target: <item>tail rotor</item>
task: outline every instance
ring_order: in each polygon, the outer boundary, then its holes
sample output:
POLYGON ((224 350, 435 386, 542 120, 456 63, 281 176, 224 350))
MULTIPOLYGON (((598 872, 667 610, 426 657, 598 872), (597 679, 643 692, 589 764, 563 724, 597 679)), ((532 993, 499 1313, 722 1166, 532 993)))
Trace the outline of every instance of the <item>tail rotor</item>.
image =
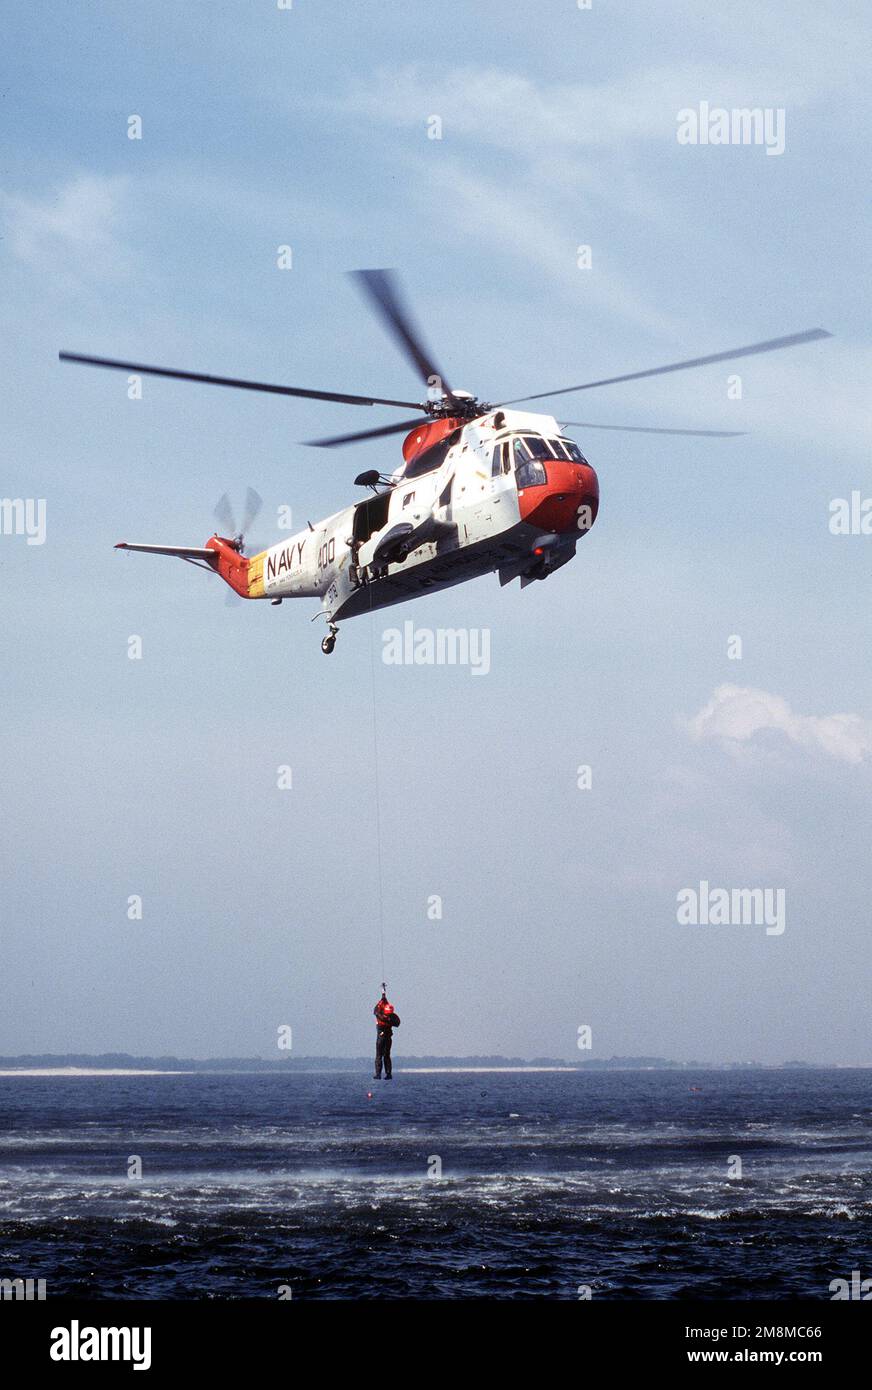
POLYGON ((214 509, 214 514, 227 538, 239 553, 244 553, 245 536, 262 508, 263 500, 253 488, 247 487, 241 526, 237 530, 233 508, 226 492, 220 497, 214 509))
MULTIPOLYGON (((215 506, 213 513, 224 536, 238 553, 244 554, 245 537, 261 510, 263 503, 262 499, 255 489, 247 487, 241 525, 237 529, 234 510, 227 493, 221 496, 215 506)), ((228 589, 225 600, 225 606, 239 606, 243 601, 232 589, 228 589)))

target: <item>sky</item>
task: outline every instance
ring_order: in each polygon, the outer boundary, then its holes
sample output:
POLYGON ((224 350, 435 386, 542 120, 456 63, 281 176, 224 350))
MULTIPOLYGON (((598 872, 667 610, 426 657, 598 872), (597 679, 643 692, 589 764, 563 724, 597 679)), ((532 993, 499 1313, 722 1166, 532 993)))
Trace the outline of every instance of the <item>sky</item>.
POLYGON ((403 1019, 397 1053, 872 1063, 868 1006, 872 731, 868 535, 831 532, 834 500, 872 497, 869 452, 868 14, 865 4, 740 0, 731 4, 471 0, 367 6, 310 1, 95 3, 9 13, 3 61, 0 215, 4 497, 45 501, 45 543, 1 534, 4 827, 0 857, 0 1054, 75 1052, 275 1057, 282 1026, 299 1056, 366 1053, 382 978, 403 1019), (393 266, 451 384, 501 400, 823 326, 833 338, 792 350, 542 402, 563 421, 744 431, 736 440, 571 430, 600 476, 601 514, 570 566, 522 591, 491 576, 343 626, 334 655, 322 656, 313 602, 227 605, 219 582, 173 560, 114 552, 116 540, 203 545, 220 494, 264 496, 253 545, 280 539, 279 508, 291 507, 295 528, 357 500, 354 475, 400 462, 397 439, 321 453, 299 440, 392 421, 394 413, 146 379, 141 401, 128 399, 125 376, 58 364, 59 349, 332 390, 409 398, 417 382, 345 274, 366 266, 393 266), (385 631, 405 623, 489 633, 490 669, 385 664, 385 631), (701 104, 784 111, 784 153, 754 145, 679 144, 677 113, 701 104), (783 932, 748 923, 679 923, 678 894, 702 885, 783 892, 783 932))

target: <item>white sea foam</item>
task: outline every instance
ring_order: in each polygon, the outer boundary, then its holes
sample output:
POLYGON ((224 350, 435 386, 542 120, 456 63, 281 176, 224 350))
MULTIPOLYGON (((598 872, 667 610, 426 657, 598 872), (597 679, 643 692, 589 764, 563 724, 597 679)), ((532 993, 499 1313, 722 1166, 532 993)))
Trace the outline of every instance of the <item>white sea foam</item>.
POLYGON ((118 1068, 82 1068, 73 1066, 53 1068, 16 1068, 0 1070, 0 1077, 30 1077, 47 1076, 51 1077, 110 1076, 124 1076, 195 1075, 193 1071, 175 1070, 148 1070, 137 1068, 126 1069, 118 1068))

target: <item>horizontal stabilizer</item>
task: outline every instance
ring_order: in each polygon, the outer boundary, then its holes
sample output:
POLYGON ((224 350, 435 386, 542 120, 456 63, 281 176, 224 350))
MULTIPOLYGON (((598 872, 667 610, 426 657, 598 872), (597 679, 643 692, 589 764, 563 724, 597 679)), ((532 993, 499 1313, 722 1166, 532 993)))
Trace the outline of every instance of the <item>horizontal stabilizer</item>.
POLYGON ((200 561, 209 565, 214 569, 218 567, 219 555, 214 549, 197 547, 175 546, 167 546, 121 542, 116 544, 115 548, 133 551, 173 556, 188 560, 200 561))

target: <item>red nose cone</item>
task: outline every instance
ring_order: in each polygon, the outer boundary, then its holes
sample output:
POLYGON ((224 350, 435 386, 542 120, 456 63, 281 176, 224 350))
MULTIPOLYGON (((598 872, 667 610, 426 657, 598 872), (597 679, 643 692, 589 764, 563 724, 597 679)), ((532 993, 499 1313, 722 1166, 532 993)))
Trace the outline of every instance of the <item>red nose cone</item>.
POLYGON ((590 465, 560 460, 549 459, 545 461, 547 482, 519 489, 519 504, 521 519, 539 527, 543 530, 563 534, 575 531, 584 532, 589 530, 596 518, 599 502, 598 476, 590 465))

